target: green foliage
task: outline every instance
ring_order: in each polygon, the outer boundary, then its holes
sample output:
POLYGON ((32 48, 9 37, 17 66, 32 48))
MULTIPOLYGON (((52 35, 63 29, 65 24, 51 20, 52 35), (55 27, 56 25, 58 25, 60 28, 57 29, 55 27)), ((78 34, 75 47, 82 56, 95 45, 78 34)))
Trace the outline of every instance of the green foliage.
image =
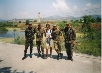
POLYGON ((63 22, 58 22, 57 25, 58 25, 60 30, 64 29, 65 25, 66 25, 67 21, 61 21, 63 22))
POLYGON ((101 18, 97 17, 96 20, 97 22, 101 22, 101 18))
POLYGON ((4 27, 0 27, 0 33, 3 33, 1 34, 6 33, 7 33, 8 30, 4 27))
MULTIPOLYGON (((25 45, 25 41, 23 37, 17 36, 15 39, 15 44, 24 45, 25 45)), ((33 43, 33 46, 37 45, 36 44, 35 40, 33 43)))
POLYGON ((73 22, 73 20, 70 20, 70 22, 73 22))
POLYGON ((96 56, 100 56, 101 54, 101 30, 99 30, 93 29, 93 33, 92 31, 91 34, 87 33, 88 34, 82 37, 77 38, 77 41, 80 40, 82 41, 79 41, 80 45, 77 45, 77 48, 79 52, 87 54, 96 56))
POLYGON ((29 20, 26 20, 26 25, 30 24, 29 23, 29 20))
POLYGON ((37 22, 37 20, 34 20, 34 22, 37 22))
POLYGON ((84 16, 83 17, 84 23, 88 23, 92 22, 93 23, 97 21, 90 15, 86 15, 84 16))
POLYGON ((64 20, 61 22, 66 23, 68 22, 64 20))
POLYGON ((0 22, 0 27, 13 27, 13 22, 2 22, 1 24, 0 22))
POLYGON ((72 27, 77 26, 80 24, 77 22, 72 22, 71 25, 72 27))
POLYGON ((24 45, 25 43, 24 38, 19 36, 15 38, 15 44, 24 45))

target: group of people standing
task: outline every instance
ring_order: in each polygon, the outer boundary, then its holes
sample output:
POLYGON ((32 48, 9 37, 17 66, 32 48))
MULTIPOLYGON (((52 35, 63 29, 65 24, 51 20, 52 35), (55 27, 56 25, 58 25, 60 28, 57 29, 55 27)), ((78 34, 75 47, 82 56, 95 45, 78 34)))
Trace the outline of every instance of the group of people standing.
POLYGON ((68 24, 67 22, 66 26, 63 31, 64 33, 58 29, 57 25, 53 25, 53 27, 51 30, 50 25, 51 24, 46 24, 46 28, 44 28, 46 29, 42 28, 41 23, 40 25, 39 23, 37 28, 32 28, 32 24, 28 24, 28 26, 25 31, 25 44, 24 57, 22 59, 24 60, 26 57, 27 50, 30 45, 30 58, 32 58, 33 42, 34 38, 35 39, 34 35, 36 35, 36 44, 38 53, 38 57, 43 57, 41 58, 47 59, 48 57, 48 50, 50 47, 50 58, 52 58, 52 47, 54 44, 54 48, 58 55, 57 56, 58 61, 60 59, 62 59, 63 55, 63 53, 61 51, 61 40, 64 38, 60 36, 64 36, 65 44, 66 51, 67 55, 66 60, 70 60, 73 61, 72 54, 73 56, 73 52, 72 51, 75 44, 76 37, 76 33, 75 32, 72 28, 69 22, 68 24), (42 36, 45 36, 46 40, 46 56, 44 56, 44 43, 43 39, 44 37, 42 36))

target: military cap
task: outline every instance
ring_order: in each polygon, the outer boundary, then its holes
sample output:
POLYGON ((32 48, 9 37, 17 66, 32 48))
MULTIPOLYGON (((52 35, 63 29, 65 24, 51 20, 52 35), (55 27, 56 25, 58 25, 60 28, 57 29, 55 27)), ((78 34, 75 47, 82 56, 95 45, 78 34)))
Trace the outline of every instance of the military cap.
POLYGON ((55 23, 53 26, 57 26, 55 23))

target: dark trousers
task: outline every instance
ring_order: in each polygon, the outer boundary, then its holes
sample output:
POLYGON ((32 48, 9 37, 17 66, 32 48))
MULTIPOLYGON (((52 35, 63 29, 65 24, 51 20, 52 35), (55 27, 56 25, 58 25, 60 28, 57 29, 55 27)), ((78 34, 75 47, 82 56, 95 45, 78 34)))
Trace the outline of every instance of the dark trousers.
POLYGON ((57 53, 58 54, 62 53, 61 52, 61 43, 57 41, 54 41, 54 46, 55 50, 57 53))
POLYGON ((73 53, 72 48, 72 47, 71 43, 65 43, 66 52, 68 57, 68 58, 72 58, 73 53))
POLYGON ((42 50, 42 54, 44 54, 44 43, 41 41, 36 41, 36 42, 38 53, 41 53, 42 50), (41 46, 41 51, 40 52, 40 48, 41 46))
POLYGON ((24 55, 26 55, 28 47, 30 46, 30 56, 32 54, 33 46, 33 41, 28 41, 30 42, 26 42, 25 45, 24 55))

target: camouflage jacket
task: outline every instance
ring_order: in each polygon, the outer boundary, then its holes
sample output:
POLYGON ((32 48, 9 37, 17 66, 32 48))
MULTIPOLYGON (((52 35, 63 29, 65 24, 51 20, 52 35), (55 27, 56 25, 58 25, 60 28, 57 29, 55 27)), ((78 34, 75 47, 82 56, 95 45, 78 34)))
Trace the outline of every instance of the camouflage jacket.
POLYGON ((35 30, 36 36, 36 41, 43 41, 43 37, 44 31, 45 30, 41 29, 36 28, 35 30))
POLYGON ((26 28, 25 33, 26 42, 27 41, 33 41, 34 39, 34 31, 31 27, 31 30, 30 28, 26 28))
POLYGON ((60 36, 62 36, 62 35, 61 31, 57 29, 58 30, 56 30, 52 32, 52 36, 54 41, 60 41, 60 36))
POLYGON ((67 26, 64 30, 64 36, 65 40, 67 43, 71 43, 76 39, 76 35, 75 30, 71 29, 73 28, 67 28, 67 26))

